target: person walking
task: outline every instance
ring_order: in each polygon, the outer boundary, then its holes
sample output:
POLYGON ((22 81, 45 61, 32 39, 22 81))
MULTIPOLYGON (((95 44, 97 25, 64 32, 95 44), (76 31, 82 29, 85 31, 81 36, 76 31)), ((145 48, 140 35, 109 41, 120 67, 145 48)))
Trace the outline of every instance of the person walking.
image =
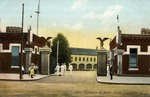
POLYGON ((66 65, 64 63, 64 76, 66 73, 66 65))
POLYGON ((113 78, 113 69, 111 64, 110 66, 110 80, 114 79, 113 78))
POLYGON ((61 75, 64 75, 64 65, 61 65, 61 75))
POLYGON ((71 75, 72 75, 73 66, 71 65, 69 65, 70 76, 71 75))
POLYGON ((55 69, 56 71, 56 75, 59 75, 60 73, 60 68, 59 64, 58 64, 55 69))
POLYGON ((30 70, 30 74, 31 78, 35 78, 33 77, 34 75, 34 66, 32 66, 30 70))
POLYGON ((24 72, 25 70, 23 66, 22 66, 21 70, 22 74, 22 78, 23 78, 24 72))

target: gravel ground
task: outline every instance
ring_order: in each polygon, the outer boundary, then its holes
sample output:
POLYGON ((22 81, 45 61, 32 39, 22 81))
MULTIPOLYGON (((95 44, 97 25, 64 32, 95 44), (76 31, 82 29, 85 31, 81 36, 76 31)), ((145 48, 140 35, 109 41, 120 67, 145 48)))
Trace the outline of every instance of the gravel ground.
POLYGON ((72 76, 69 75, 67 71, 67 74, 63 76, 51 76, 38 81, 21 82, 15 81, 0 81, 0 97, 150 97, 150 86, 148 85, 119 85, 107 84, 103 84, 97 83, 96 78, 96 71, 74 71, 72 76))
POLYGON ((69 83, 74 84, 81 83, 79 84, 84 83, 90 84, 88 83, 97 84, 96 75, 96 71, 73 71, 73 74, 71 75, 69 75, 69 71, 67 71, 65 75, 61 76, 56 76, 56 75, 48 77, 48 78, 43 79, 37 82, 48 83, 69 83))

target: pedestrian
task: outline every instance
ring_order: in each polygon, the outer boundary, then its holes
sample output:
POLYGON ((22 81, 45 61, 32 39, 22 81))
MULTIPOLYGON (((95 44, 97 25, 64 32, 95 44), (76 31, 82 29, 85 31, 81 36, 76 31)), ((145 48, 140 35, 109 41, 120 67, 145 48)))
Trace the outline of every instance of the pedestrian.
POLYGON ((23 66, 22 67, 21 69, 22 73, 22 77, 23 79, 23 75, 25 70, 23 66))
POLYGON ((36 65, 34 65, 34 77, 36 73, 37 75, 38 71, 38 66, 36 65))
POLYGON ((30 65, 28 69, 29 73, 29 77, 30 75, 30 73, 31 67, 30 65))
POLYGON ((64 75, 64 65, 61 65, 61 75, 64 75))
POLYGON ((60 64, 58 64, 55 69, 56 71, 56 75, 60 75, 60 69, 61 69, 59 65, 60 64))
POLYGON ((64 76, 66 72, 66 65, 64 63, 64 76))
POLYGON ((111 64, 110 66, 110 80, 114 79, 113 78, 113 69, 111 64))
POLYGON ((69 65, 70 76, 71 75, 72 75, 73 66, 71 65, 69 65))
POLYGON ((34 75, 34 66, 32 66, 30 70, 30 74, 31 78, 35 78, 33 77, 34 75))

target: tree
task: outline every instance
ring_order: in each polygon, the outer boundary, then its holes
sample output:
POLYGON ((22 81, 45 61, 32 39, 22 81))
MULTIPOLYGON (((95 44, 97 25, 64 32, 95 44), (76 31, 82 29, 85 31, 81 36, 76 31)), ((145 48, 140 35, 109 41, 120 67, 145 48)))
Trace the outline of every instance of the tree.
POLYGON ((53 46, 52 47, 52 58, 53 56, 56 60, 57 58, 57 41, 59 41, 59 53, 58 62, 59 64, 66 63, 68 65, 69 62, 70 64, 71 60, 71 52, 69 48, 69 43, 67 39, 62 33, 58 33, 57 35, 58 36, 54 38, 52 42, 53 46))

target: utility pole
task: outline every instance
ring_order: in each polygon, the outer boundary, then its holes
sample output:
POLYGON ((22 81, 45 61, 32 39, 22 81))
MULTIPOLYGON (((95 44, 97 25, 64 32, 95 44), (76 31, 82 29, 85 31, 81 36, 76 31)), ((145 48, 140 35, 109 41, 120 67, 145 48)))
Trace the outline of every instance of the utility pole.
POLYGON ((38 10, 34 12, 37 13, 37 34, 38 36, 38 32, 39 20, 40 8, 40 0, 39 0, 38 9, 38 10))
POLYGON ((23 51, 22 53, 23 47, 23 36, 24 38, 23 31, 24 19, 24 2, 22 5, 22 27, 21 40, 21 54, 20 67, 20 79, 21 81, 23 77, 22 76, 22 72, 23 60, 23 51))
POLYGON ((59 52, 59 39, 57 42, 57 64, 58 66, 58 62, 59 52))

